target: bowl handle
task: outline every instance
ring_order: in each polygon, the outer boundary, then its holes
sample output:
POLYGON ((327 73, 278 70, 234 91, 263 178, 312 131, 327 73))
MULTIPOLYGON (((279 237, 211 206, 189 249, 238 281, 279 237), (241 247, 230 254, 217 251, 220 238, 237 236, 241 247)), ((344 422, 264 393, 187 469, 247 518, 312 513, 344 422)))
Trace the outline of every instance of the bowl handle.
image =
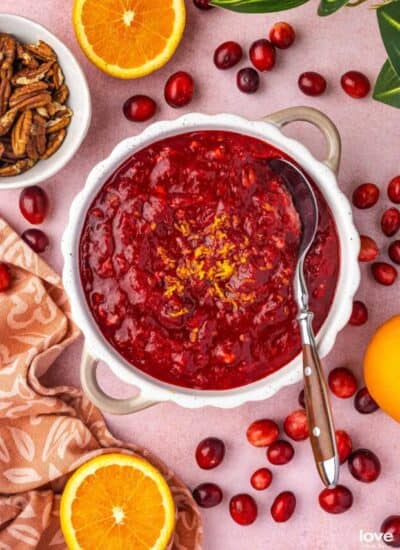
POLYGON ((280 128, 292 122, 299 121, 309 122, 318 128, 324 134, 328 147, 328 151, 327 158, 323 161, 333 172, 337 173, 339 169, 341 154, 341 139, 338 131, 332 120, 320 111, 314 108, 304 106, 288 108, 267 116, 263 120, 272 123, 280 128))
POLYGON ((104 412, 116 415, 125 415, 141 411, 158 403, 145 399, 140 395, 125 399, 118 399, 107 395, 100 387, 97 380, 96 373, 98 362, 88 351, 84 345, 81 359, 80 374, 82 388, 91 402, 104 412))

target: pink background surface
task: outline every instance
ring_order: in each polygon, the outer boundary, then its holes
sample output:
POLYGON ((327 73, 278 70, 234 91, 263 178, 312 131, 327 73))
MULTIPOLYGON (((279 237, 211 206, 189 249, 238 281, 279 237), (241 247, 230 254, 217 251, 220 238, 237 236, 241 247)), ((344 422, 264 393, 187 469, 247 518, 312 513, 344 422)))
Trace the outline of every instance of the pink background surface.
MULTIPOLYGON (((59 244, 72 198, 83 185, 91 167, 106 156, 121 139, 139 132, 143 126, 129 123, 121 113, 122 101, 136 93, 148 93, 161 103, 157 119, 173 118, 189 110, 213 113, 225 111, 256 118, 282 108, 302 104, 315 106, 330 115, 340 129, 344 148, 339 184, 349 195, 356 184, 373 180, 384 190, 389 179, 399 172, 399 112, 370 99, 355 101, 343 94, 339 83, 340 75, 348 69, 360 69, 373 80, 385 59, 374 12, 365 6, 343 10, 328 19, 318 18, 316 1, 286 14, 245 16, 222 11, 200 12, 188 1, 188 19, 184 39, 172 61, 160 71, 139 81, 123 82, 104 75, 88 62, 77 45, 71 26, 72 0, 2 0, 0 10, 30 17, 46 25, 72 48, 87 74, 93 98, 94 116, 89 134, 79 153, 63 171, 46 183, 52 206, 51 215, 42 227, 52 239, 52 247, 45 257, 54 268, 61 271, 62 261, 59 244), (278 52, 278 66, 272 73, 262 76, 262 89, 254 96, 244 96, 235 87, 235 71, 217 72, 211 62, 214 47, 226 39, 238 40, 247 49, 253 40, 264 36, 273 22, 283 18, 293 24, 298 34, 296 45, 289 50, 278 52), (189 107, 178 112, 165 105, 162 99, 163 84, 170 73, 180 69, 191 71, 197 83, 196 98, 189 107), (296 85, 298 75, 305 70, 318 70, 328 78, 329 90, 322 98, 310 99, 301 94, 296 85)), ((382 461, 382 476, 370 487, 352 479, 346 466, 342 467, 341 481, 350 487, 354 495, 354 507, 342 516, 329 516, 318 507, 317 497, 321 488, 307 441, 296 445, 295 459, 287 467, 273 467, 275 478, 268 491, 257 493, 249 487, 249 474, 266 463, 264 451, 250 447, 246 442, 245 431, 250 422, 261 417, 271 417, 280 421, 297 406, 300 384, 286 389, 270 400, 230 410, 207 409, 192 411, 170 404, 162 404, 134 416, 108 419, 109 427, 120 438, 134 440, 156 452, 176 470, 190 486, 206 481, 215 481, 224 489, 225 497, 220 507, 203 512, 206 550, 325 549, 384 548, 382 543, 368 544, 360 542, 360 530, 377 531, 386 515, 399 513, 399 426, 381 411, 369 416, 362 416, 354 410, 352 402, 332 398, 337 427, 347 430, 353 438, 355 447, 367 447, 376 452, 382 461), (208 473, 198 470, 193 457, 195 446, 200 439, 210 435, 221 437, 227 445, 226 459, 220 467, 208 473), (228 513, 229 497, 240 492, 250 492, 257 500, 260 512, 256 523, 246 528, 235 525, 228 513), (274 524, 269 514, 270 504, 281 490, 294 490, 298 501, 296 513, 287 525, 274 524)), ((327 368, 348 364, 361 381, 361 361, 368 338, 382 321, 399 311, 399 281, 391 288, 378 287, 373 281, 363 265, 363 280, 358 296, 367 302, 371 320, 362 328, 348 327, 340 335, 334 350, 325 362, 327 368)), ((67 352, 47 376, 50 383, 77 383, 80 343, 67 352)), ((374 210, 356 213, 356 222, 361 232, 376 237, 383 248, 387 246, 379 231, 379 218, 386 204, 386 197, 374 210)), ((20 232, 28 225, 18 211, 18 190, 0 193, 0 213, 20 232)), ((316 155, 323 155, 323 146, 318 131, 297 123, 287 132, 306 143, 316 155)), ((103 367, 101 371, 102 384, 114 395, 124 396, 129 392, 103 367)))

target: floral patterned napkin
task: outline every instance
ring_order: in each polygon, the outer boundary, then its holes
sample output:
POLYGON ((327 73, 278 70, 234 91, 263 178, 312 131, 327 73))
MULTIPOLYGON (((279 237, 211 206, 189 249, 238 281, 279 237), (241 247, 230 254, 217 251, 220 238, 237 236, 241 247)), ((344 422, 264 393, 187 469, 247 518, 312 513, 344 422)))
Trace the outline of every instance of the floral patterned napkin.
POLYGON ((10 264, 14 278, 12 288, 7 292, 0 293, 0 550, 25 550, 31 548, 59 550, 66 547, 58 524, 60 494, 70 473, 91 457, 117 450, 144 456, 163 472, 172 490, 178 510, 178 516, 173 548, 177 550, 200 550, 202 542, 202 527, 199 513, 190 493, 183 483, 168 467, 147 451, 114 438, 108 430, 101 414, 77 388, 65 386, 46 388, 38 380, 61 353, 80 334, 70 318, 69 306, 60 278, 18 236, 0 217, 0 261, 10 264))

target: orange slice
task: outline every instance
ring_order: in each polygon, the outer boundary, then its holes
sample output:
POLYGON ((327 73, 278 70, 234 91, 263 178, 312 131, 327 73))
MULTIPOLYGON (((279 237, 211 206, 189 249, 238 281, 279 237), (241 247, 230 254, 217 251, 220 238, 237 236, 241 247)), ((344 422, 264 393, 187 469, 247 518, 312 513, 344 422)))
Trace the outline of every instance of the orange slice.
POLYGON ((69 550, 91 550, 103 548, 109 550, 133 549, 138 550, 165 550, 171 541, 175 524, 175 505, 168 485, 161 473, 144 459, 124 454, 109 454, 99 456, 82 465, 72 476, 67 483, 61 499, 60 514, 61 527, 69 550))
POLYGON ((185 7, 184 0, 75 0, 73 15, 73 21, 75 32, 81 47, 89 59, 99 68, 110 75, 125 79, 137 78, 148 74, 164 65, 171 57, 175 51, 181 39, 185 24, 185 7))

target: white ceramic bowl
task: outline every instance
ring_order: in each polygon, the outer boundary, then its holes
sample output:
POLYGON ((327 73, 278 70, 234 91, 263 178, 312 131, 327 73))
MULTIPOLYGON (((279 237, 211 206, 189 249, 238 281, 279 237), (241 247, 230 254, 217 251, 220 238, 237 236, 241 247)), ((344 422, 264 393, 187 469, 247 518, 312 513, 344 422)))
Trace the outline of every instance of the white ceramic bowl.
POLYGON ((27 18, 9 14, 0 13, 0 32, 6 32, 15 36, 21 41, 27 43, 35 43, 39 40, 43 40, 54 49, 58 57, 59 63, 64 73, 66 83, 70 90, 70 96, 67 105, 72 109, 74 113, 67 131, 67 135, 60 149, 48 159, 39 161, 33 168, 17 176, 9 177, 0 177, 0 190, 24 187, 42 182, 60 171, 73 157, 78 150, 84 139, 90 126, 91 116, 91 98, 86 78, 77 60, 68 48, 53 34, 43 26, 27 18))
POLYGON ((190 114, 173 121, 154 123, 138 136, 127 139, 118 145, 107 159, 100 163, 91 171, 84 189, 77 195, 71 207, 69 223, 62 240, 62 246, 65 262, 63 277, 64 284, 71 301, 72 315, 85 336, 86 348, 81 365, 81 380, 84 389, 92 401, 105 411, 117 414, 122 414, 139 410, 156 402, 169 400, 190 408, 211 405, 226 408, 240 405, 247 401, 267 399, 284 386, 300 381, 302 374, 302 364, 300 355, 276 372, 258 381, 235 389, 218 391, 201 391, 169 385, 153 378, 131 365, 105 340, 97 326, 88 307, 81 284, 78 264, 80 236, 87 210, 101 187, 112 173, 132 154, 153 142, 170 136, 192 131, 220 129, 256 137, 268 142, 287 153, 301 165, 317 184, 329 205, 335 218, 340 242, 341 267, 334 300, 328 316, 317 336, 320 355, 325 356, 331 349, 338 333, 347 322, 351 312, 354 295, 358 287, 360 278, 358 262, 359 242, 358 234, 353 224, 350 204, 338 186, 335 174, 339 164, 340 154, 340 139, 335 127, 325 115, 311 108, 299 107, 285 110, 268 117, 263 121, 249 121, 237 116, 225 114, 210 116, 199 114, 190 114), (326 162, 317 161, 302 144, 285 136, 279 127, 296 120, 305 120, 319 127, 325 135, 330 147, 326 162), (107 396, 99 386, 96 377, 97 360, 103 360, 121 380, 140 389, 140 395, 129 399, 119 400, 107 396))

